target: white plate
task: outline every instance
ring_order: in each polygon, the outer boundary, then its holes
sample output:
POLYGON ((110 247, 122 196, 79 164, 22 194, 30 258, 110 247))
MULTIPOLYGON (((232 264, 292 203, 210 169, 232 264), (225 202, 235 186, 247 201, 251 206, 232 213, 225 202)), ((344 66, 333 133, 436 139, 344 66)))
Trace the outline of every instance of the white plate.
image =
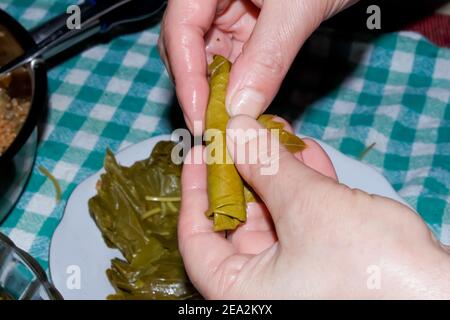
MULTIPOLYGON (((52 281, 65 299, 105 299, 108 294, 115 293, 107 278, 105 272, 110 266, 110 260, 115 257, 122 257, 118 250, 108 248, 103 241, 101 234, 88 212, 88 200, 96 194, 95 187, 102 170, 81 183, 73 192, 66 206, 64 215, 52 238, 50 250, 50 270, 52 281)), ((353 188, 358 188, 372 194, 378 194, 405 203, 394 190, 385 178, 367 165, 350 158, 324 143, 318 141, 329 155, 336 169, 339 181, 353 188)), ((155 137, 131 146, 121 151, 116 155, 120 164, 128 166, 137 161, 147 158, 156 143, 161 140, 169 140, 170 136, 165 135, 155 137)))

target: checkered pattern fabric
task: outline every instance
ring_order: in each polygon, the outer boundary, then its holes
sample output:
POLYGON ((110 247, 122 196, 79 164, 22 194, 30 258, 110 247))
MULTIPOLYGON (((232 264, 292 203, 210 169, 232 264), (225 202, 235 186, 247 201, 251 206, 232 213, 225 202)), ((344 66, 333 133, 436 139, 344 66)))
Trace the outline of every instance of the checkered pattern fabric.
POLYGON ((313 37, 305 48, 315 61, 304 57, 309 65, 297 83, 308 82, 309 94, 314 97, 296 127, 297 131, 327 142, 345 154, 357 157, 369 146, 375 143, 374 148, 362 160, 371 165, 384 175, 403 198, 418 211, 436 235, 445 243, 450 243, 450 50, 437 47, 418 34, 407 32, 386 35, 376 38, 351 37, 332 31, 322 30, 313 37), (319 90, 331 82, 338 85, 325 93, 319 90))
MULTIPOLYGON (((97 171, 101 169, 106 148, 110 148, 114 151, 156 135, 171 133, 167 114, 169 110, 168 106, 173 96, 172 85, 159 58, 156 46, 159 30, 158 26, 143 32, 119 37, 109 43, 95 46, 50 70, 48 74, 50 97, 49 106, 33 172, 25 191, 17 205, 8 218, 2 223, 0 231, 6 234, 20 247, 28 252, 47 269, 50 239, 63 214, 66 201, 75 187, 82 181, 97 171), (62 189, 62 201, 56 204, 54 185, 37 169, 41 165, 48 169, 58 180, 62 189)), ((75 2, 68 0, 57 0, 16 1, 0 0, 0 7, 18 19, 28 29, 55 15, 66 11, 67 6, 75 2)))
MULTIPOLYGON (((324 140, 346 154, 357 157, 365 147, 375 142, 375 146, 363 160, 383 173, 402 196, 417 209, 438 237, 450 244, 450 51, 436 47, 417 34, 407 33, 385 35, 376 39, 354 38, 321 30, 314 36, 303 51, 310 54, 316 62, 307 79, 298 82, 299 87, 308 89, 292 92, 292 104, 304 103, 306 95, 308 108, 302 116, 289 117, 296 122, 296 129, 303 134, 324 140), (335 87, 324 92, 321 85, 339 77, 342 66, 348 66, 349 71, 335 87), (339 62, 332 67, 330 60, 339 62)), ((62 215, 67 200, 76 185, 101 168, 106 147, 116 151, 125 146, 171 130, 168 112, 173 89, 157 53, 156 43, 159 29, 155 27, 144 32, 119 37, 106 44, 100 44, 68 60, 49 71, 50 106, 33 173, 24 193, 17 205, 0 229, 22 248, 31 253, 44 267, 48 267, 48 256, 50 239, 62 215), (59 181, 63 190, 62 201, 56 204, 53 185, 36 168, 41 165, 45 166, 59 181)), ((66 9, 72 0, 0 0, 0 6, 29 28, 66 9)))

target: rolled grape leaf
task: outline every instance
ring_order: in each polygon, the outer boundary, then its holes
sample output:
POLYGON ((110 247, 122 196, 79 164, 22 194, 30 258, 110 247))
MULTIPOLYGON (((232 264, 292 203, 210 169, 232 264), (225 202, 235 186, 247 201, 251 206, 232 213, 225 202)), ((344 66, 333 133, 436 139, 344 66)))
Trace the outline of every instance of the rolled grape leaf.
POLYGON ((162 141, 155 146, 150 157, 145 160, 137 162, 130 167, 119 166, 112 153, 108 150, 104 163, 105 171, 97 185, 97 195, 89 200, 90 214, 99 228, 107 245, 113 248, 119 248, 125 259, 112 259, 111 268, 106 271, 108 278, 115 289, 116 294, 108 296, 108 299, 178 299, 199 298, 200 296, 190 282, 185 272, 183 262, 178 250, 177 229, 181 192, 181 165, 174 164, 171 160, 171 153, 174 143, 169 141, 162 141))
POLYGON ((296 153, 302 151, 306 148, 306 144, 302 139, 295 135, 285 130, 284 129, 284 124, 275 120, 274 121, 275 116, 268 114, 263 114, 258 118, 258 122, 268 130, 277 130, 278 135, 280 143, 284 145, 288 151, 292 153, 296 153))
POLYGON ((231 159, 226 146, 226 128, 229 118, 229 116, 225 108, 225 101, 231 63, 221 56, 216 56, 213 62, 209 67, 211 76, 209 101, 206 114, 206 129, 214 134, 206 144, 208 151, 208 146, 214 146, 213 151, 207 153, 207 178, 209 205, 206 215, 214 220, 214 231, 233 230, 241 223, 246 221, 246 204, 244 196, 244 185, 231 159), (214 151, 220 153, 222 157, 214 153, 214 151))
MULTIPOLYGON (((246 221, 246 203, 258 201, 258 197, 249 187, 245 185, 233 163, 226 147, 226 129, 229 118, 226 108, 225 102, 231 64, 226 58, 216 55, 209 69, 211 75, 210 82, 210 95, 206 115, 206 128, 209 132, 213 131, 211 140, 206 142, 208 179, 207 177, 209 205, 206 215, 214 221, 214 231, 233 230, 246 221), (208 150, 210 146, 215 146, 210 150, 208 150), (221 155, 214 154, 213 150, 221 155), (213 159, 219 160, 214 163, 213 159)), ((261 125, 270 130, 277 130, 280 141, 290 152, 295 153, 304 150, 306 145, 300 138, 284 130, 284 124, 275 120, 273 115, 262 115, 257 119, 261 125)))
MULTIPOLYGON (((277 130, 277 134, 280 141, 287 149, 290 153, 295 153, 303 151, 306 147, 305 143, 302 139, 295 135, 285 130, 284 129, 284 124, 275 120, 274 121, 275 115, 265 114, 258 117, 258 122, 264 127, 269 130, 277 130)), ((251 202, 255 202, 259 201, 258 195, 252 190, 250 186, 244 184, 244 193, 245 199, 247 203, 251 202)))

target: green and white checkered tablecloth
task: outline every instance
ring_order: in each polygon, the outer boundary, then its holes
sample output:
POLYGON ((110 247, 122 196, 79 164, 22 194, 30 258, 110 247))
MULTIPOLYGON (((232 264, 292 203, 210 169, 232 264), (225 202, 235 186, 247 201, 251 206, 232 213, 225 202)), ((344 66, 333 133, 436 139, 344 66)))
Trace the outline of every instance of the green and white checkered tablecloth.
MULTIPOLYGON (((31 178, 22 197, 11 214, 1 226, 0 231, 8 235, 19 246, 29 252, 47 269, 50 239, 63 214, 65 204, 72 191, 78 184, 101 168, 106 147, 116 151, 126 146, 159 134, 171 132, 167 116, 169 103, 173 95, 172 85, 159 58, 156 45, 160 28, 156 27, 147 31, 119 37, 107 44, 100 44, 64 62, 48 72, 50 99, 48 115, 43 126, 42 139, 38 148, 37 158, 31 178), (59 180, 63 193, 61 202, 55 203, 55 191, 51 182, 37 169, 41 165, 48 169, 59 180)), ((30 28, 55 15, 66 11, 68 5, 76 3, 70 0, 10 0, 0 0, 0 7, 18 19, 25 27, 30 28)))
POLYGON ((374 37, 362 36, 352 37, 342 33, 323 30, 316 34, 305 48, 313 58, 306 57, 309 64, 299 82, 299 86, 307 89, 314 99, 309 99, 306 110, 296 127, 297 131, 327 142, 345 154, 358 157, 364 149, 374 143, 374 147, 362 160, 371 165, 384 175, 403 198, 418 211, 439 239, 450 246, 450 49, 439 48, 417 33, 403 32, 374 37), (334 87, 325 92, 320 91, 330 83, 334 83, 334 87), (301 82, 307 82, 307 86, 302 86, 301 82))
MULTIPOLYGON (((292 93, 291 104, 307 104, 306 112, 301 116, 290 116, 296 123, 297 130, 303 134, 321 139, 347 154, 357 156, 367 146, 375 142, 375 146, 364 159, 387 177, 399 194, 417 209, 438 237, 450 244, 450 51, 436 47, 417 34, 408 33, 390 34, 377 38, 351 37, 323 30, 315 35, 303 50, 316 63, 308 63, 298 80, 299 91, 292 93), (337 85, 325 91, 318 89, 339 78, 344 65, 349 68, 337 85)), ((107 44, 100 44, 61 64, 49 71, 50 106, 34 170, 24 193, 16 207, 0 228, 21 247, 32 254, 44 267, 48 267, 48 256, 50 239, 62 215, 67 200, 76 185, 101 168, 106 147, 114 151, 152 136, 170 132, 169 106, 173 96, 173 89, 157 53, 156 43, 159 29, 155 27, 147 31, 118 37, 107 44), (63 190, 62 202, 56 204, 53 184, 36 169, 40 165, 47 167, 59 181, 63 190)), ((72 0, 0 0, 0 7, 18 19, 29 28, 66 9, 72 0)))

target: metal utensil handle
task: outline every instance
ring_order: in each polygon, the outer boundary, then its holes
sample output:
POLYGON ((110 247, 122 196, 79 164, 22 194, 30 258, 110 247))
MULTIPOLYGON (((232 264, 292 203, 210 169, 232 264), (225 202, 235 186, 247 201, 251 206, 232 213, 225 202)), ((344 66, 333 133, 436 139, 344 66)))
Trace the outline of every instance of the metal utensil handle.
POLYGON ((113 27, 126 23, 146 19, 160 12, 165 6, 167 0, 86 0, 80 7, 80 17, 81 22, 79 28, 70 29, 67 25, 67 21, 68 15, 65 13, 36 28, 32 31, 33 37, 37 42, 35 47, 6 65, 0 68, 0 74, 7 73, 18 67, 22 66, 37 58, 46 60, 77 44, 83 40, 95 34, 107 32, 113 27))
MULTIPOLYGON (((63 31, 67 29, 67 24, 68 14, 65 12, 37 26, 30 30, 30 32, 35 42, 38 46, 43 44, 44 42, 48 42, 51 38, 58 34, 63 30, 63 31)), ((91 5, 89 1, 78 5, 81 13, 85 12, 91 5)))
POLYGON ((37 39, 40 53, 45 60, 69 48, 94 34, 107 32, 112 27, 132 21, 141 20, 149 17, 160 11, 165 6, 166 0, 147 0, 143 1, 137 0, 86 0, 80 7, 80 24, 79 28, 69 29, 66 22, 62 17, 69 17, 66 13, 46 23, 33 31, 33 37, 37 39))

